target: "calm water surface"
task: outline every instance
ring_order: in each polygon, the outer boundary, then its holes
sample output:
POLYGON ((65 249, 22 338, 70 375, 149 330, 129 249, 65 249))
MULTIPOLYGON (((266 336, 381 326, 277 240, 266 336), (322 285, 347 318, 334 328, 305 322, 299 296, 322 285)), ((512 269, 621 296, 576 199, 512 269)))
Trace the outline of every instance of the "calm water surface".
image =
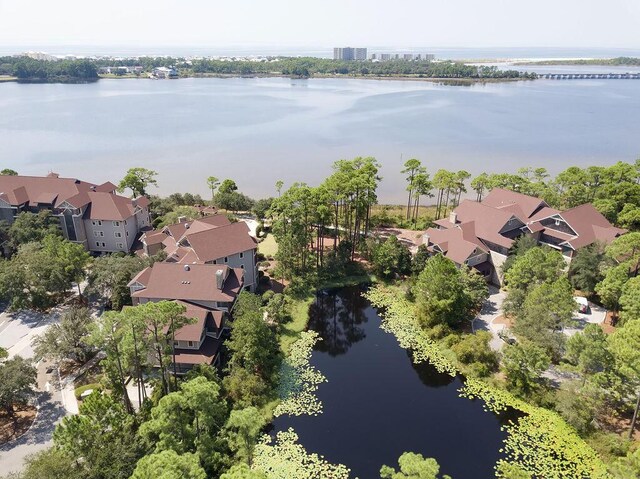
POLYGON ((441 466, 441 471, 457 479, 483 479, 493 477, 493 468, 499 456, 499 450, 505 435, 500 429, 500 421, 495 415, 483 411, 481 402, 457 397, 461 382, 446 375, 441 375, 428 365, 413 365, 407 351, 400 348, 394 336, 382 331, 378 314, 361 295, 360 288, 347 288, 335 293, 319 295, 311 310, 310 328, 318 332, 323 339, 316 347, 310 362, 327 376, 328 382, 321 384, 316 396, 323 402, 324 412, 316 417, 281 417, 275 423, 276 431, 294 427, 307 451, 320 453, 330 462, 345 464, 352 472, 351 477, 366 479, 379 478, 380 467, 384 464, 396 466, 398 457, 404 452, 410 451, 436 458, 441 466))
POLYGON ((426 82, 333 79, 295 80, 285 79, 183 79, 171 81, 133 80, 103 80, 89 85, 24 85, 13 83, 0 84, 0 166, 13 168, 24 174, 43 174, 50 170, 92 181, 118 180, 130 166, 146 166, 160 172, 158 192, 191 191, 206 194, 206 176, 235 178, 241 190, 256 197, 274 194, 274 182, 280 178, 287 184, 300 180, 314 185, 330 173, 333 161, 360 155, 377 157, 383 165, 379 196, 382 202, 404 202, 404 180, 400 172, 403 161, 418 156, 432 172, 439 168, 468 169, 471 173, 513 171, 524 165, 546 166, 553 174, 571 165, 610 164, 619 160, 632 161, 640 154, 640 80, 533 81, 466 86, 447 86, 426 82))

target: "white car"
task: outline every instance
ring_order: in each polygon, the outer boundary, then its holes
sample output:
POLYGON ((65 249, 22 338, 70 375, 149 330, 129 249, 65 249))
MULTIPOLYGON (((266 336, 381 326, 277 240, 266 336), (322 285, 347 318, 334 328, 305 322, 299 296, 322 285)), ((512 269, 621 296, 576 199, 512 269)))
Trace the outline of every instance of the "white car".
POLYGON ((578 309, 580 313, 587 314, 589 313, 589 305, 588 300, 584 297, 577 296, 573 298, 575 299, 575 300, 578 305, 578 309))

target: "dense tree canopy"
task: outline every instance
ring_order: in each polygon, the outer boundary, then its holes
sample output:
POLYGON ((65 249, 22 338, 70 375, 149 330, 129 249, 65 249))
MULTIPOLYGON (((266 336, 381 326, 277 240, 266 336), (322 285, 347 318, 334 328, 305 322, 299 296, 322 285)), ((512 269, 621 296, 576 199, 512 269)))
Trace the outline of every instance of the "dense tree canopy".
POLYGON ((485 279, 475 271, 465 267, 460 269, 450 260, 441 255, 435 255, 427 261, 424 269, 419 275, 413 291, 415 296, 420 319, 425 326, 432 326, 442 324, 452 326, 459 325, 462 321, 472 319, 479 310, 484 300, 489 295, 485 279))
POLYGON ((92 349, 89 343, 89 328, 93 321, 90 311, 86 307, 73 306, 62 313, 59 323, 54 323, 32 342, 34 349, 35 357, 39 359, 48 358, 58 362, 65 359, 71 359, 83 364, 87 359, 92 349))
POLYGON ((14 413, 14 406, 26 404, 33 396, 36 383, 36 370, 33 366, 30 361, 18 356, 16 356, 11 359, 2 360, 0 357, 0 408, 7 413, 9 417, 13 417, 14 413))
POLYGON ((139 442, 135 435, 134 418, 127 413, 121 404, 115 401, 111 396, 98 392, 94 392, 84 399, 80 407, 80 414, 65 417, 57 427, 54 433, 54 443, 57 448, 75 457, 76 465, 81 472, 83 477, 90 479, 118 479, 130 475, 134 468, 141 450, 139 442))
POLYGON ((130 479, 206 479, 207 475, 205 471, 200 465, 197 455, 191 453, 179 454, 172 450, 167 450, 144 456, 138 463, 130 479))
POLYGON ((48 235, 62 236, 59 219, 53 216, 49 210, 42 210, 38 213, 24 212, 18 214, 9 229, 10 244, 13 249, 17 249, 23 244, 42 241, 48 235))
POLYGON ((150 262, 149 260, 135 255, 114 254, 97 257, 93 260, 88 275, 88 287, 85 289, 87 294, 97 295, 99 299, 108 307, 115 310, 119 310, 126 305, 131 305, 130 291, 128 284, 138 272, 144 269, 150 262))
POLYGON ((399 468, 397 472, 394 468, 384 465, 379 472, 382 479, 452 479, 448 475, 439 475, 440 468, 436 460, 432 458, 425 458, 420 454, 405 452, 398 458, 399 468))
POLYGON ((63 294, 69 290, 75 283, 78 287, 85 274, 85 269, 89 260, 89 255, 84 249, 82 245, 64 240, 60 236, 48 235, 42 241, 23 244, 10 260, 0 261, 0 297, 9 303, 10 308, 14 310, 29 308, 46 308, 56 304, 63 298, 63 294))

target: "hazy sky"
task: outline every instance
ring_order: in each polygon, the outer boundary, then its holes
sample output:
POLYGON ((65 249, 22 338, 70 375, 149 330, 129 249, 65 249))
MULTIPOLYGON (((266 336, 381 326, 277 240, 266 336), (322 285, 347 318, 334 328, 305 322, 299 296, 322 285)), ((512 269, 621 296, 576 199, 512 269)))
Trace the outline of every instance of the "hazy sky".
POLYGON ((337 45, 441 47, 510 47, 527 46, 640 48, 640 0, 310 0, 22 0, 0 0, 0 45, 48 45, 74 44, 97 45, 195 45, 220 47, 238 45, 332 46, 337 45))

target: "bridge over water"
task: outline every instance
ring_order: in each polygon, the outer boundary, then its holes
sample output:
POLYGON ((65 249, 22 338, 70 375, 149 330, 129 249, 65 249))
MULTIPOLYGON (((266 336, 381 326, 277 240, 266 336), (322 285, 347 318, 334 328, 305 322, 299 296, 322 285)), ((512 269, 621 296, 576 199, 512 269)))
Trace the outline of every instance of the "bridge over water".
POLYGON ((640 72, 638 73, 538 73, 538 78, 541 78, 555 80, 582 79, 633 79, 640 80, 640 72))

